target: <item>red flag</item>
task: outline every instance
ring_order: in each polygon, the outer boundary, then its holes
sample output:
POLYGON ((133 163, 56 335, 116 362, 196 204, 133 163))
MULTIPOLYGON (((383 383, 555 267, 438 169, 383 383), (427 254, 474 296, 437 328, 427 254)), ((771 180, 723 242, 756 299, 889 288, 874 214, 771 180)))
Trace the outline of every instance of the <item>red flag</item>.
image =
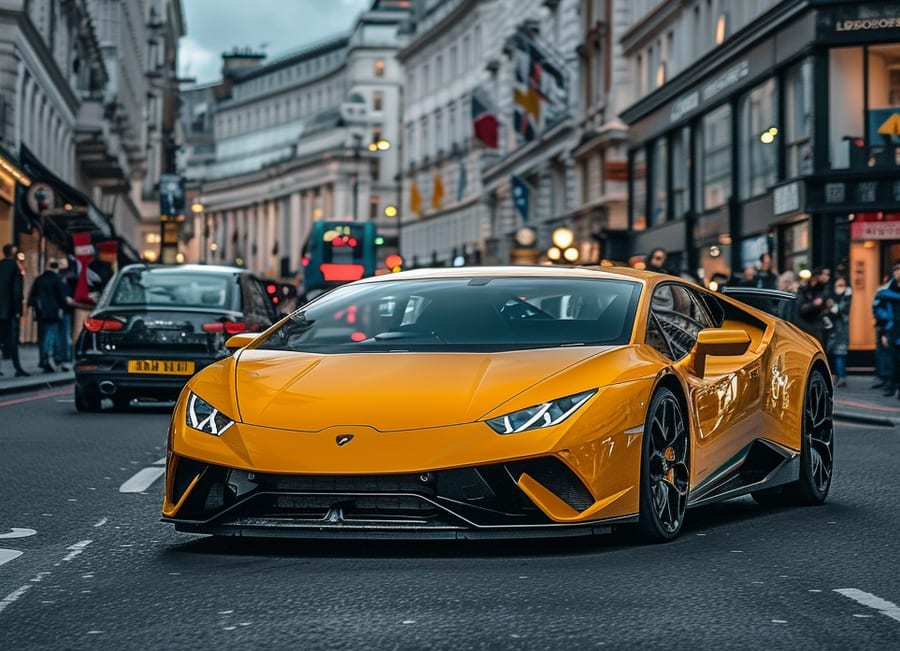
POLYGON ((483 92, 479 87, 473 90, 471 99, 471 103, 473 126, 476 137, 489 148, 495 149, 498 147, 499 133, 499 122, 495 113, 489 108, 487 99, 483 97, 483 92))
POLYGON ((90 233, 78 232, 72 234, 74 250, 74 254, 79 264, 79 273, 73 297, 74 301, 78 303, 91 303, 93 302, 89 294, 89 289, 87 277, 89 264, 94 260, 94 247, 91 241, 90 233))

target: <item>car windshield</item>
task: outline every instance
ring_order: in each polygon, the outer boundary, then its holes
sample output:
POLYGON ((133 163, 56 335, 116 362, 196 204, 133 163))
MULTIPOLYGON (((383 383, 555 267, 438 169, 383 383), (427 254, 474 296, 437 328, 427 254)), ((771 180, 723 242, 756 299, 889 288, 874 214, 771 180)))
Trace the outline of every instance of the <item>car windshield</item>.
POLYGON ((159 305, 169 307, 180 307, 226 309, 231 305, 231 293, 236 286, 234 277, 226 274, 192 273, 152 270, 154 269, 130 269, 122 272, 110 296, 109 305, 114 306, 141 305, 159 305))
POLYGON ((334 353, 409 350, 508 350, 583 345, 621 345, 630 341, 640 285, 634 281, 605 279, 575 279, 559 277, 474 277, 433 280, 405 280, 352 284, 338 288, 297 311, 268 335, 259 347, 264 349, 334 353))

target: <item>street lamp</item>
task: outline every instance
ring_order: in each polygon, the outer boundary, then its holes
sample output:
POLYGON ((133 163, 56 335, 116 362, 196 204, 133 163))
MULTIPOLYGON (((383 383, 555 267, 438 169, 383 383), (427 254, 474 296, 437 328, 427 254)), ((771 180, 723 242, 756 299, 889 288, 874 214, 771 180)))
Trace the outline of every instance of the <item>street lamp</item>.
POLYGON ((358 221, 358 207, 359 199, 358 195, 359 187, 359 163, 361 156, 362 142, 363 134, 353 133, 354 143, 354 172, 352 193, 353 207, 352 212, 354 221, 358 221))

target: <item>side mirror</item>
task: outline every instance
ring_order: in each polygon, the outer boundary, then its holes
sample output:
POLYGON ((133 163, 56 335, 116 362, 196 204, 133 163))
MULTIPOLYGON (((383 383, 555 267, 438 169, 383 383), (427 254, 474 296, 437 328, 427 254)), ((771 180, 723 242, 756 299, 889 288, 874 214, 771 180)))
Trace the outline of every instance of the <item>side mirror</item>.
POLYGON ((225 341, 225 345, 227 349, 232 350, 242 348, 254 341, 257 336, 257 333, 239 333, 232 336, 225 341))
POLYGON ((745 330, 719 329, 709 328, 699 331, 694 352, 694 373, 700 377, 704 376, 706 368, 706 359, 708 355, 719 356, 737 356, 745 354, 750 345, 750 336, 745 330))

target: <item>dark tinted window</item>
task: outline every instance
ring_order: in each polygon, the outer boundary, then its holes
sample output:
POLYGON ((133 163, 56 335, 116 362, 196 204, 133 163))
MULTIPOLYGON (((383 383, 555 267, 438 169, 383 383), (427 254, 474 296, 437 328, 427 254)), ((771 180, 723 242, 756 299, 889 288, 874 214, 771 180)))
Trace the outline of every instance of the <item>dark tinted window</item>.
POLYGON ((618 345, 630 342, 640 285, 635 282, 602 279, 538 278, 495 277, 433 280, 402 280, 378 283, 364 283, 340 287, 295 313, 262 343, 261 348, 326 352, 351 352, 387 350, 499 350, 577 345, 618 345))
POLYGON ((138 268, 123 271, 116 280, 109 296, 109 305, 114 306, 145 305, 155 305, 169 307, 184 307, 214 309, 233 309, 236 291, 236 279, 231 275, 168 270, 145 269, 138 268))

